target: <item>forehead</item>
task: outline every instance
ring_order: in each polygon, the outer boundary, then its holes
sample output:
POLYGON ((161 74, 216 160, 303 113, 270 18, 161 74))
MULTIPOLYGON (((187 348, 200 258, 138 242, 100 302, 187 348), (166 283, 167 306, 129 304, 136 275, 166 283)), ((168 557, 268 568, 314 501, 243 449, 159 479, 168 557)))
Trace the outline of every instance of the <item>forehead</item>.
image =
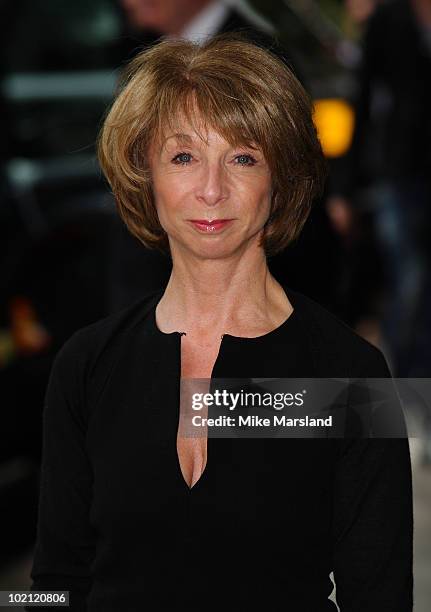
POLYGON ((246 134, 243 126, 228 125, 229 122, 223 121, 221 125, 217 125, 217 117, 212 119, 201 113, 195 102, 191 106, 185 105, 181 108, 173 109, 167 115, 163 113, 159 116, 159 121, 154 134, 153 141, 161 148, 171 145, 189 145, 203 143, 207 145, 219 143, 235 146, 248 145, 257 147, 255 140, 250 134, 246 134))

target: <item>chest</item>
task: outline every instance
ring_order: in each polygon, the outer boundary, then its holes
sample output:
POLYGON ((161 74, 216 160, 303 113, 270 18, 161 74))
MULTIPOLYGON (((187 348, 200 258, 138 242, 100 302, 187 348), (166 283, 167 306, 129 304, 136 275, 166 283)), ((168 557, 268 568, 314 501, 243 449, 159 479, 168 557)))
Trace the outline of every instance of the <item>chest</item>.
MULTIPOLYGON (((309 447, 296 450, 306 451, 307 464, 289 444, 280 442, 280 450, 293 453, 292 458, 284 457, 280 462, 273 457, 260 455, 261 439, 209 438, 204 430, 194 438, 179 435, 181 404, 181 378, 211 379, 310 375, 312 355, 302 337, 297 339, 293 331, 277 345, 259 342, 239 342, 225 336, 218 346, 197 347, 186 341, 188 336, 134 334, 124 345, 124 352, 102 369, 100 378, 92 375, 94 393, 89 399, 91 410, 87 441, 95 477, 95 498, 98 502, 95 513, 111 504, 114 497, 124 512, 127 507, 149 509, 151 499, 158 509, 161 501, 169 498, 168 508, 174 498, 187 499, 193 490, 193 499, 200 499, 199 495, 219 493, 213 501, 228 499, 231 508, 233 495, 239 507, 257 507, 265 497, 262 487, 275 494, 280 488, 269 486, 270 478, 278 473, 282 479, 290 478, 285 469, 293 469, 291 478, 309 483, 310 474, 303 474, 310 458, 309 447)), ((312 466, 324 465, 320 457, 312 466)))
MULTIPOLYGON (((183 477, 187 485, 191 488, 195 485, 204 472, 207 462, 207 431, 204 429, 199 437, 192 437, 182 434, 182 422, 184 425, 184 431, 189 430, 188 426, 188 415, 181 410, 180 413, 180 421, 177 436, 177 450, 179 463, 183 477)), ((216 344, 204 346, 198 346, 189 341, 186 336, 182 336, 181 343, 181 378, 198 378, 211 379, 213 369, 220 347, 220 341, 216 344)), ((202 416, 207 416, 203 411, 202 416)))
POLYGON ((221 339, 216 343, 200 345, 188 339, 186 335, 181 336, 181 378, 211 378, 213 368, 221 347, 221 339))

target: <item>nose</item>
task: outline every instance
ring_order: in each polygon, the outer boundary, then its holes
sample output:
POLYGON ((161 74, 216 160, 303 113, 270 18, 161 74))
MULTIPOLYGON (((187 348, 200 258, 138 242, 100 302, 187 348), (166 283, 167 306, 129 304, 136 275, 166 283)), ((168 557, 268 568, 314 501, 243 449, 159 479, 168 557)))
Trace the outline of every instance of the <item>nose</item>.
POLYGON ((208 206, 212 207, 223 201, 227 198, 227 178, 222 164, 216 160, 212 162, 209 162, 203 167, 199 178, 199 182, 196 188, 196 196, 198 200, 208 206))

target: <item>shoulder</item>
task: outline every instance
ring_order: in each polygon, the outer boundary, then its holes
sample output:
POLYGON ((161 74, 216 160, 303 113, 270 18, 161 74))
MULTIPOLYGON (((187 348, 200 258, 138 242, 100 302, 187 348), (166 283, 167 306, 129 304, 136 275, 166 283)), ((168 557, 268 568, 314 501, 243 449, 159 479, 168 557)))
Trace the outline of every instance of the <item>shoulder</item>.
POLYGON ((57 353, 52 364, 48 388, 50 394, 55 390, 69 397, 70 401, 79 415, 82 423, 87 423, 93 409, 106 386, 114 367, 124 354, 137 327, 143 319, 159 295, 159 291, 152 291, 126 307, 75 331, 63 345, 57 353))
POLYGON ((286 288, 288 296, 293 306, 297 308, 306 329, 309 335, 319 370, 323 376, 346 377, 387 377, 392 375, 383 352, 360 335, 337 316, 325 307, 303 293, 286 288))
POLYGON ((108 315, 75 331, 62 346, 56 355, 55 362, 60 367, 72 368, 79 371, 80 375, 90 376, 100 364, 102 370, 115 356, 119 348, 133 333, 134 328, 140 323, 159 294, 159 291, 152 291, 117 312, 108 315))

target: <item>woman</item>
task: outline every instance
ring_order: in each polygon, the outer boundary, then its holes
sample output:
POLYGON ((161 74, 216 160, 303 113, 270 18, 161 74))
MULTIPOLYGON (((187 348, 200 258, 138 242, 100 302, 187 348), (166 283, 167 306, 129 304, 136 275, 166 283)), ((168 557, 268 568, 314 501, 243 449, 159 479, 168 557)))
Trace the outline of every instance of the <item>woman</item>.
POLYGON ((285 65, 269 52, 234 34, 223 34, 199 46, 185 40, 163 41, 135 57, 101 131, 100 162, 116 197, 118 211, 130 231, 146 246, 170 250, 174 267, 167 287, 75 333, 57 355, 48 386, 44 416, 44 448, 37 546, 32 571, 33 589, 69 589, 72 610, 274 610, 281 605, 296 612, 335 611, 330 573, 334 572, 341 611, 408 611, 412 604, 412 503, 408 439, 273 439, 179 435, 181 379, 273 377, 391 377, 383 354, 313 300, 278 283, 268 270, 267 258, 296 239, 324 182, 325 166, 313 123, 311 100, 285 65))

